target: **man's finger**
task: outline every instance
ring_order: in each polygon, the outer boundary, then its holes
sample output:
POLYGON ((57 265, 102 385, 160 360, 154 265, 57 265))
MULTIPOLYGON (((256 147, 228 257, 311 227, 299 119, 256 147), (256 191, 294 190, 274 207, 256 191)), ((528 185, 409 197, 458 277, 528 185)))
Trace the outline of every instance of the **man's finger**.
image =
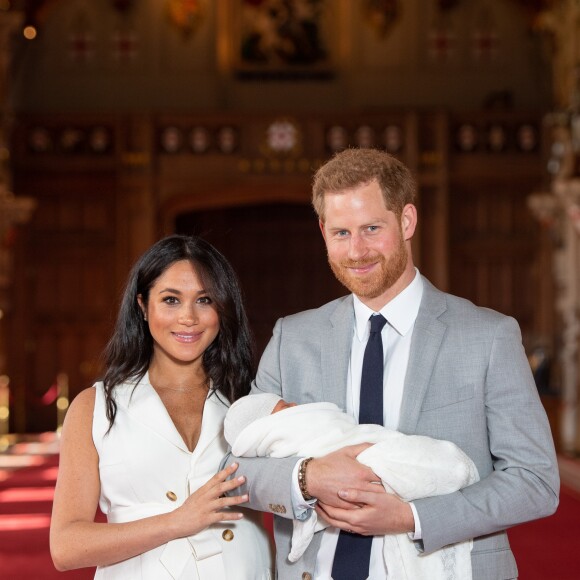
POLYGON ((372 485, 370 491, 355 489, 344 489, 338 491, 338 496, 346 502, 359 505, 374 505, 380 497, 377 497, 386 493, 383 487, 372 485))
POLYGON ((336 521, 344 523, 353 524, 355 519, 359 517, 358 514, 360 511, 360 507, 356 507, 355 509, 344 509, 331 506, 327 505, 322 505, 318 504, 317 507, 323 514, 323 517, 327 518, 331 518, 336 521))
POLYGON ((344 447, 343 450, 351 457, 355 458, 361 453, 373 444, 369 443, 360 443, 362 444, 353 445, 344 447))

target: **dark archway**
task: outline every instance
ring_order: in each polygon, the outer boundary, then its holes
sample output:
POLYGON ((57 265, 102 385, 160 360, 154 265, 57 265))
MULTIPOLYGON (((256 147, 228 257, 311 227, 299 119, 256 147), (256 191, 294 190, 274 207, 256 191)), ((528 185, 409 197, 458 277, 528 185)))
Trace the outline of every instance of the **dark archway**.
POLYGON ((314 212, 309 205, 277 204, 198 211, 178 215, 175 221, 175 233, 200 235, 218 248, 230 261, 238 273, 243 289, 247 311, 255 338, 258 355, 262 352, 271 336, 273 326, 277 318, 306 309, 315 308, 347 292, 334 278, 327 263, 325 247, 314 212))

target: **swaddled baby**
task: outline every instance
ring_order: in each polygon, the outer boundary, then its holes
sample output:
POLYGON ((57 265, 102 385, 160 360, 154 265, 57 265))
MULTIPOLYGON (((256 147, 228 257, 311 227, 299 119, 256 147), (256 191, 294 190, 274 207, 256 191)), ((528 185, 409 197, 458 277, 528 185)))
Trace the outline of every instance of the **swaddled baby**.
MULTIPOLYGON (((417 435, 405 435, 379 425, 365 424, 359 425, 353 417, 341 411, 335 404, 326 402, 302 404, 288 403, 275 394, 265 393, 242 397, 232 405, 225 418, 224 429, 225 435, 234 455, 246 457, 320 457, 346 446, 368 442, 373 444, 358 455, 357 460, 370 468, 380 479, 386 491, 395 494, 405 501, 454 492, 477 481, 479 477, 474 462, 453 443, 417 435)), ((472 578, 471 563, 471 541, 458 543, 429 554, 421 554, 407 534, 384 535, 383 552, 390 580, 414 580, 418 578, 449 580, 468 580, 472 578)), ((295 562, 302 556, 315 532, 328 526, 312 509, 310 517, 303 521, 295 520, 289 561, 295 562)))

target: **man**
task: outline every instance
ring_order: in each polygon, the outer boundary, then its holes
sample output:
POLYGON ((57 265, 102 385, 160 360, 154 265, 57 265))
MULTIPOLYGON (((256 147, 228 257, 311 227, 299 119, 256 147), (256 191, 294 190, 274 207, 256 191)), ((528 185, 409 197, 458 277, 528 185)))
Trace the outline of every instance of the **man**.
POLYGON ((367 445, 350 446, 316 459, 240 459, 238 474, 246 475, 251 508, 274 513, 278 578, 284 579, 389 579, 389 564, 382 559, 381 544, 385 535, 407 533, 417 546, 417 556, 473 537, 472 566, 474 580, 517 578, 517 568, 505 532, 508 527, 552 514, 558 505, 559 476, 549 426, 522 346, 519 327, 513 319, 437 290, 414 267, 410 243, 416 228, 415 183, 407 167, 386 153, 368 149, 349 149, 337 155, 318 170, 314 179, 313 198, 332 271, 352 294, 315 309, 278 320, 263 356, 251 392, 271 392, 296 403, 330 401, 354 416, 362 423, 381 423, 391 429, 448 440, 459 446, 476 464, 481 481, 454 493, 405 503, 376 484, 378 476, 354 459, 367 445), (306 519, 314 508, 335 527, 316 534, 304 556, 295 563, 288 562, 293 518, 306 519))

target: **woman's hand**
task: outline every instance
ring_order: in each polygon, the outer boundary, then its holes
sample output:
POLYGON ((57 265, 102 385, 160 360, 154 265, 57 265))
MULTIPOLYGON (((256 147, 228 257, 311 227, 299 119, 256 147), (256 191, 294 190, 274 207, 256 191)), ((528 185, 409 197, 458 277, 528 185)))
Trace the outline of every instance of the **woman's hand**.
POLYGON ((233 463, 213 476, 210 480, 188 497, 184 504, 172 512, 174 519, 174 528, 176 537, 183 537, 193 535, 213 524, 223 521, 234 521, 243 518, 243 513, 223 509, 248 502, 248 494, 226 497, 225 494, 237 488, 245 482, 245 477, 239 477, 227 480, 238 468, 238 463, 233 463))
POLYGON ((110 565, 146 552, 177 538, 192 535, 219 521, 238 520, 243 514, 226 509, 248 500, 247 496, 222 497, 224 493, 236 489, 244 482, 244 478, 226 479, 237 471, 236 463, 219 472, 187 499, 183 505, 171 512, 122 523, 102 523, 94 521, 100 493, 99 458, 92 437, 92 427, 96 390, 90 387, 76 396, 69 409, 62 430, 59 472, 54 498, 50 537, 52 557, 56 568, 62 571, 85 567, 110 565))

